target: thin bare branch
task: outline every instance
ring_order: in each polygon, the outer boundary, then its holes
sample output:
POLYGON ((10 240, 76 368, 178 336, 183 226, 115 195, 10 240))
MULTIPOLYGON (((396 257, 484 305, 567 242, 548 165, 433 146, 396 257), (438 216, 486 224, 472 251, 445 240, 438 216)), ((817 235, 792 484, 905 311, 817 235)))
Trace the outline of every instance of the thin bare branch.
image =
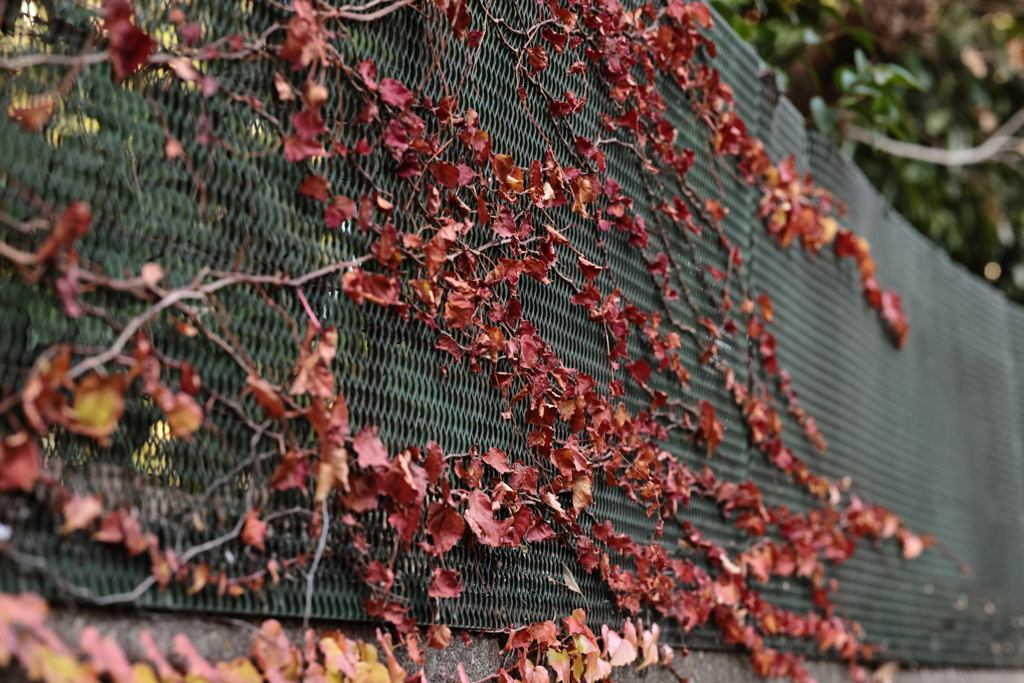
POLYGON ((10 59, 0 58, 0 69, 12 71, 39 65, 55 65, 81 67, 106 61, 111 57, 108 51, 80 55, 72 55, 34 54, 10 59))
MULTIPOLYGON (((359 9, 360 8, 348 6, 336 9, 328 15, 352 21, 371 22, 388 15, 395 11, 412 3, 415 0, 399 0, 381 9, 368 13, 363 13, 351 10, 359 9)), ((367 6, 378 4, 374 2, 367 6)))
POLYGON ((206 295, 202 292, 189 289, 173 290, 151 307, 128 323, 113 345, 105 352, 84 360, 68 371, 68 379, 74 379, 89 371, 100 367, 120 354, 124 347, 137 331, 148 321, 154 317, 161 311, 184 299, 201 299, 206 295))
POLYGON ((0 255, 16 264, 23 266, 30 266, 35 265, 38 261, 36 254, 22 251, 10 246, 6 242, 0 241, 0 255))
POLYGON ((949 150, 895 140, 851 124, 846 126, 844 132, 848 138, 873 147, 878 150, 891 155, 938 165, 951 166, 966 166, 998 160, 994 158, 1008 150, 1015 149, 1019 142, 1013 137, 1024 125, 1024 109, 1020 109, 983 143, 976 147, 949 150))
POLYGON ((303 620, 303 629, 309 628, 309 622, 312 610, 312 600, 316 573, 326 545, 329 525, 329 512, 326 497, 322 503, 321 509, 322 517, 321 521, 322 527, 321 534, 313 562, 309 572, 306 574, 306 597, 303 620))

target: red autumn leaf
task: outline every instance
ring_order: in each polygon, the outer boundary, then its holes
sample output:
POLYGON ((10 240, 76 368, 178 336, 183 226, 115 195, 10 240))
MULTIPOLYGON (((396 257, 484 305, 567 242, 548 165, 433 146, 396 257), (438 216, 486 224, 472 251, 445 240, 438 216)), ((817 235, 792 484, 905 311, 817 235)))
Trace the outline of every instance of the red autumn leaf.
POLYGON ((765 322, 770 323, 774 323, 774 308, 771 299, 765 294, 758 295, 758 300, 761 310, 761 315, 765 322))
POLYGON ((903 317, 902 304, 901 297, 895 291, 889 290, 882 293, 882 316, 888 322, 893 323, 903 317))
MULTIPOLYGON (((469 13, 466 7, 468 0, 434 0, 434 3, 445 13, 454 34, 458 40, 462 40, 467 36, 466 32, 471 20, 469 13)), ((470 47, 475 47, 474 41, 478 45, 479 37, 472 41, 472 35, 470 40, 467 41, 470 47)), ((474 35, 480 31, 474 31, 474 35)))
POLYGON ((334 385, 334 377, 330 369, 337 352, 337 331, 333 327, 320 331, 311 322, 307 324, 306 335, 301 347, 299 357, 296 363, 295 378, 289 393, 294 396, 309 392, 312 396, 324 399, 329 399, 335 396, 334 385))
POLYGON ((180 675, 167 661, 156 645, 148 631, 142 630, 139 634, 139 640, 146 658, 155 665, 160 681, 166 681, 177 680, 180 675))
POLYGON ((305 493, 307 489, 306 483, 309 471, 309 460, 306 456, 296 451, 287 451, 282 461, 269 480, 268 487, 269 492, 281 491, 299 487, 305 493))
POLYGON ((721 339, 722 337, 721 332, 717 325, 713 321, 708 318, 700 318, 696 321, 708 330, 714 339, 721 339))
POLYGON ((465 520, 478 539, 480 543, 493 547, 498 547, 502 546, 502 540, 512 523, 511 519, 500 522, 494 518, 491 508, 491 502, 487 495, 477 489, 469 494, 469 501, 465 515, 465 520))
POLYGON ((92 215, 89 205, 85 202, 76 199, 62 213, 47 239, 36 251, 37 260, 42 263, 51 259, 63 249, 69 247, 77 240, 86 234, 92 221, 92 215))
POLYGON ((862 280, 862 286, 865 297, 870 306, 875 309, 881 309, 883 302, 883 294, 879 284, 874 277, 867 277, 862 280))
POLYGON ((870 253, 870 246, 866 240, 850 231, 844 230, 838 230, 834 244, 835 253, 837 257, 851 257, 859 262, 869 257, 870 253))
POLYGON ((401 83, 395 79, 387 78, 379 82, 379 90, 382 100, 389 105, 403 108, 411 102, 413 98, 412 93, 401 83))
POLYGON ((702 2, 693 2, 686 5, 686 10, 702 28, 707 29, 712 28, 714 24, 709 8, 702 2))
POLYGON ((431 502, 428 507, 426 523, 426 529, 433 539, 432 553, 437 556, 441 556, 457 544, 464 534, 465 526, 462 516, 455 510, 447 505, 436 502, 431 502))
POLYGON ((710 199, 704 203, 708 212, 716 221, 721 222, 730 211, 726 208, 722 207, 721 203, 718 200, 710 199))
POLYGON ((253 646, 250 652, 252 657, 257 663, 268 679, 283 683, 297 678, 297 672, 302 670, 302 653, 300 649, 291 643, 280 622, 273 619, 268 619, 261 624, 259 632, 253 634, 253 646))
POLYGON ((566 35, 550 29, 543 29, 540 36, 553 45, 554 49, 557 54, 563 54, 568 37, 566 35))
POLYGON ((195 23, 189 23, 179 27, 178 31, 182 39, 186 45, 191 46, 197 43, 201 39, 202 33, 201 27, 195 23))
POLYGON ((369 144, 365 137, 360 139, 352 149, 352 151, 359 155, 364 156, 368 156, 371 151, 369 144))
POLYGON ((389 590, 393 586, 395 577, 394 572, 391 568, 386 566, 380 560, 374 560, 369 562, 363 578, 364 581, 372 585, 381 587, 384 590, 389 590))
POLYGON ((248 545, 252 546, 261 551, 265 550, 265 546, 264 542, 267 530, 267 523, 260 520, 258 509, 253 509, 248 512, 240 535, 242 541, 248 545))
POLYGON ((324 157, 329 155, 319 142, 314 139, 299 135, 295 135, 286 138, 284 141, 284 149, 286 157, 291 163, 297 163, 302 161, 309 157, 324 157))
POLYGON ((374 62, 369 60, 367 60, 360 63, 357 68, 359 73, 367 87, 372 91, 376 91, 378 89, 378 85, 376 81, 377 73, 377 68, 374 62))
POLYGON ((294 129, 302 138, 312 138, 325 132, 325 126, 323 121, 318 114, 309 110, 305 110, 295 113, 291 118, 291 122, 294 129))
POLYGON ((396 285, 384 275, 369 275, 360 269, 346 272, 342 279, 343 290, 356 304, 361 304, 365 301, 383 306, 399 305, 398 293, 395 289, 396 285))
POLYGON ((12 107, 9 112, 10 118, 19 124, 24 131, 30 133, 36 133, 43 129, 52 117, 56 109, 57 101, 53 96, 39 96, 31 98, 27 107, 12 107))
POLYGON ((502 184, 507 184, 510 176, 515 169, 513 158, 509 155, 499 154, 494 154, 491 158, 492 169, 495 175, 502 184))
POLYGON ((641 385, 646 385, 651 373, 650 367, 646 361, 641 359, 625 366, 630 375, 641 385))
POLYGON ((599 276, 600 272, 607 269, 606 267, 599 266, 589 261, 581 256, 578 256, 578 264, 581 271, 588 282, 592 281, 599 276))
MULTIPOLYGON (((202 386, 201 380, 193 365, 187 362, 182 362, 181 375, 179 386, 182 391, 190 395, 194 396, 200 393, 202 386)), ((150 266, 156 264, 146 264, 150 266)), ((143 277, 146 276, 144 271, 143 277)))
POLYGON ((435 568, 432 581, 428 590, 429 597, 436 598, 457 598, 462 594, 463 586, 458 571, 439 568, 435 568))
POLYGON ((323 59, 326 47, 322 29, 317 25, 312 6, 308 0, 299 0, 291 4, 296 14, 288 23, 288 29, 286 39, 279 52, 281 58, 292 62, 294 71, 310 65, 314 60, 323 59))
POLYGON ((379 427, 375 426, 366 426, 353 437, 352 445, 358 457, 357 461, 360 466, 364 468, 378 467, 388 469, 391 465, 387 451, 382 442, 378 437, 379 427))
POLYGON ((203 425, 204 415, 202 409, 191 396, 183 392, 179 392, 173 396, 173 406, 169 409, 165 409, 165 414, 172 436, 179 438, 188 438, 203 425))
POLYGON ((450 189, 457 189, 459 186, 459 169, 454 165, 444 162, 436 162, 429 167, 430 172, 438 183, 450 189))
POLYGON ((897 348, 902 348, 905 344, 908 337, 910 327, 903 310, 901 297, 894 291, 890 290, 883 293, 881 297, 881 311, 883 319, 889 324, 891 331, 896 339, 896 344, 897 348))
POLYGON ((41 466, 41 460, 38 445, 26 430, 4 438, 0 445, 0 491, 7 491, 20 490, 27 493, 32 491, 39 477, 41 466))
POLYGON ((354 484, 362 485, 367 480, 350 476, 349 457, 347 450, 341 447, 330 447, 325 449, 318 467, 314 500, 319 503, 324 500, 333 488, 339 488, 350 494, 346 501, 346 505, 355 512, 360 512, 375 508, 377 504, 377 499, 374 491, 367 491, 364 487, 358 491, 354 490, 354 484))
POLYGON ((110 58, 116 82, 120 82, 133 73, 142 65, 147 62, 157 45, 151 37, 132 23, 134 11, 126 0, 107 0, 104 4, 104 27, 108 34, 110 58))
POLYGON ((449 468, 444 459, 444 454, 440 446, 434 441, 427 442, 427 455, 423 460, 423 467, 428 475, 429 486, 433 487, 437 485, 442 475, 449 468))
POLYGON ((104 515, 99 528, 92 536, 93 540, 106 543, 120 543, 124 541, 125 537, 123 519, 124 521, 124 513, 120 510, 115 510, 104 515))
MULTIPOLYGON (((403 607, 401 603, 395 600, 386 601, 380 598, 366 598, 363 604, 368 616, 382 618, 394 624, 400 633, 407 633, 415 629, 415 620, 406 615, 413 608, 403 607)), ((385 675, 380 678, 368 676, 367 681, 384 683, 387 679, 385 675)))
POLYGON ((765 331, 760 337, 759 351, 763 366, 770 376, 778 373, 778 362, 775 354, 776 344, 776 338, 769 332, 765 331))
POLYGON ((130 556, 135 556, 152 549, 153 545, 157 543, 155 536, 151 534, 143 534, 142 528, 139 519, 135 513, 121 515, 121 522, 124 535, 124 539, 123 543, 130 556))
POLYGON ((481 225, 485 225, 491 221, 492 217, 488 209, 486 197, 486 190, 482 189, 478 192, 477 201, 477 207, 478 221, 481 225))
POLYGON ((221 681, 223 678, 216 669, 200 656, 187 636, 179 633, 173 639, 175 651, 185 660, 188 666, 188 677, 209 681, 221 681))
MULTIPOLYGON (((0 592, 0 615, 3 615, 0 628, 12 624, 39 632, 45 629, 45 622, 51 612, 47 601, 34 593, 9 594, 0 592)), ((7 631, 0 631, 6 636, 5 646, 9 648, 11 643, 16 643, 14 634, 7 631)))
POLYGON ((418 507, 412 506, 413 507, 400 508, 386 517, 388 522, 398 532, 398 536, 407 544, 411 544, 420 528, 422 512, 418 507))
POLYGON ((396 290, 396 284, 383 275, 372 275, 365 279, 363 287, 363 296, 369 301, 378 305, 386 306, 399 303, 396 290))
POLYGON ((327 202, 327 195, 330 185, 323 176, 315 175, 310 175, 305 178, 298 191, 302 195, 316 200, 320 202, 327 202))
POLYGON ((458 184, 459 187, 463 187, 472 183, 475 179, 477 175, 471 168, 463 163, 459 163, 456 167, 459 175, 458 184))
POLYGON ((902 545, 902 552, 904 559, 911 560, 921 555, 924 549, 924 544, 920 536, 908 531, 904 531, 900 535, 899 539, 902 545))
POLYGON ((95 495, 85 496, 75 493, 63 504, 62 511, 64 521, 58 532, 63 535, 89 527, 104 511, 101 498, 95 495))
POLYGON ((490 465, 501 474, 507 474, 513 471, 510 467, 508 457, 506 453, 500 449, 492 447, 482 456, 482 460, 486 463, 490 465))
POLYGON ((266 412, 269 417, 276 419, 282 417, 285 413, 285 406, 282 398, 275 387, 265 380, 254 374, 249 374, 246 379, 247 384, 259 404, 266 412))
POLYGON ((449 296, 444 308, 444 318, 447 325, 455 329, 462 329, 471 324, 473 315, 475 308, 472 302, 464 295, 458 292, 452 292, 449 296))
POLYGON ((755 339, 760 338, 764 331, 764 326, 760 319, 752 316, 747 320, 747 335, 755 339))
POLYGON ((638 657, 637 642, 637 635, 634 627, 631 622, 626 621, 626 637, 622 637, 616 632, 610 629, 606 625, 602 625, 602 638, 604 646, 604 654, 612 667, 620 667, 631 663, 638 657))
POLYGON ((408 180, 422 175, 423 170, 420 160, 412 150, 405 152, 401 162, 395 173, 398 177, 408 180))
POLYGON ((95 626, 88 626, 81 631, 80 638, 80 649, 89 655, 93 668, 97 674, 107 673, 115 683, 129 683, 135 679, 131 665, 121 648, 112 638, 102 636, 95 626))
POLYGON ((724 436, 724 427, 716 416, 714 407, 706 400, 699 401, 700 417, 698 428, 698 437, 706 444, 708 457, 722 441, 724 436))
POLYGON ((175 321, 175 326, 179 333, 188 338, 195 337, 199 332, 197 328, 189 324, 179 320, 180 321, 175 321))
POLYGON ((344 222, 352 219, 356 214, 356 207, 354 202, 348 197, 341 195, 336 195, 333 199, 330 205, 326 207, 324 216, 325 222, 329 228, 334 229, 338 227, 344 222))
POLYGON ((563 93, 564 101, 554 100, 548 102, 549 113, 555 118, 567 116, 577 113, 582 110, 587 101, 586 97, 580 98, 572 91, 567 91, 563 93))
POLYGON ((442 649, 446 648, 450 645, 452 636, 450 628, 443 624, 434 624, 428 630, 426 638, 429 646, 435 649, 442 649))
POLYGON ((658 257, 654 261, 649 264, 648 268, 651 273, 654 274, 666 275, 669 263, 667 255, 663 253, 659 253, 658 257))
POLYGON ((151 546, 150 539, 154 537, 150 534, 143 534, 139 519, 133 514, 120 509, 109 512, 102 518, 99 529, 92 535, 92 539, 100 542, 124 545, 130 556, 135 556, 147 551, 151 546))
POLYGON ((444 351, 452 355, 456 362, 461 361, 462 351, 455 340, 451 337, 447 335, 441 335, 434 348, 438 350, 444 351))
POLYGON ((539 45, 526 49, 527 57, 527 61, 530 67, 530 74, 533 75, 546 69, 550 63, 546 49, 539 45))

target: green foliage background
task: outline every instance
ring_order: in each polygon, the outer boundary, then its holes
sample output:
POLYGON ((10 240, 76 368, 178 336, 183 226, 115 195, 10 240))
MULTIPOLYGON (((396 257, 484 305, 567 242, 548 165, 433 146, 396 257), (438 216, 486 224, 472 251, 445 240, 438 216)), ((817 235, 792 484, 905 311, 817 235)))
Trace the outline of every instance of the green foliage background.
POLYGON ((971 147, 983 143, 997 127, 1024 106, 1024 3, 1005 0, 715 0, 711 3, 747 41, 751 42, 776 73, 778 83, 807 117, 808 124, 832 136, 866 173, 877 188, 913 225, 971 271, 987 277, 1013 299, 1024 303, 1024 144, 988 162, 968 167, 944 167, 892 156, 845 138, 843 128, 851 124, 894 139, 945 149, 971 147))

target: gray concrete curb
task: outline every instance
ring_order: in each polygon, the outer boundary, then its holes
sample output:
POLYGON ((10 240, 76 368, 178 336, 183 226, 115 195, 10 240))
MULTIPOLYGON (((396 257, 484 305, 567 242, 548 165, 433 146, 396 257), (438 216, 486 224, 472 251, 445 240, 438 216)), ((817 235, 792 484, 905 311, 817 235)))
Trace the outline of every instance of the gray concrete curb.
MULTIPOLYGON (((172 640, 177 633, 184 633, 190 638, 199 654, 214 662, 247 656, 261 620, 235 619, 221 616, 148 612, 116 612, 93 610, 55 609, 48 624, 70 646, 77 645, 82 628, 91 625, 119 643, 131 661, 144 659, 138 636, 142 630, 147 630, 163 653, 173 653, 172 640)), ((476 681, 492 674, 502 665, 502 639, 494 636, 474 636, 468 649, 460 637, 453 637, 451 646, 442 651, 427 649, 425 671, 429 683, 457 683, 457 664, 462 663, 470 679, 476 681)), ((765 683, 763 679, 754 674, 747 659, 739 654, 697 651, 684 658, 677 657, 675 666, 679 674, 689 677, 689 683, 765 683)), ((881 683, 1024 683, 1024 670, 963 670, 951 668, 880 672, 876 679, 881 683)), ((612 679, 621 683, 678 683, 678 679, 662 667, 653 667, 639 673, 629 666, 613 670, 612 679)), ((849 680, 844 666, 830 662, 810 662, 807 667, 819 683, 845 683, 849 680)), ((319 622, 313 625, 317 631, 341 630, 349 637, 373 640, 374 627, 362 624, 319 622)), ((297 622, 284 622, 285 628, 294 642, 301 643, 301 628, 297 622)), ((16 682, 23 679, 9 671, 0 670, 0 680, 16 682)), ((407 669, 412 673, 417 669, 409 663, 407 669)), ((177 660, 172 654, 169 658, 173 663, 177 660)))

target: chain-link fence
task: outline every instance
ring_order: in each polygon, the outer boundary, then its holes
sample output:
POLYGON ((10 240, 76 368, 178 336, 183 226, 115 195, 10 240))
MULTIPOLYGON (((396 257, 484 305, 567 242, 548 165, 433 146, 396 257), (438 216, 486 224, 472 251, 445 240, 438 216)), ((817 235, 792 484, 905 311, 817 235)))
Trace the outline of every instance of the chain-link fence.
MULTIPOLYGON (((831 446, 821 455, 809 443, 791 444, 811 467, 831 477, 853 476, 858 494, 897 511, 913 530, 934 532, 942 545, 907 563, 892 541, 863 551, 839 569, 838 611, 864 624, 870 641, 887 644, 889 656, 925 663, 1004 665, 1024 663, 1024 444, 1024 312, 957 266, 905 224, 828 141, 805 134, 802 116, 762 76, 759 58, 721 23, 712 31, 719 53, 713 62, 736 92, 740 113, 777 160, 789 155, 850 207, 844 224, 871 241, 881 280, 901 292, 913 330, 905 350, 896 351, 863 301, 854 264, 778 248, 757 219, 759 195, 713 159, 682 92, 670 90, 671 119, 698 155, 689 180, 704 197, 724 197, 726 233, 748 254, 742 276, 774 298, 780 360, 831 446)), ((83 258, 118 276, 152 260, 164 266, 172 285, 188 283, 202 267, 300 273, 367 252, 369 243, 355 231, 324 229, 319 205, 294 193, 304 173, 270 150, 272 136, 252 109, 153 77, 134 87, 115 86, 105 65, 82 72, 45 135, 27 135, 7 116, 0 117, 0 204, 10 216, 30 216, 38 199, 59 207, 82 198, 98 218, 81 245, 83 258), (186 167, 165 162, 165 132, 180 140, 205 185, 202 196, 186 167)), ((267 478, 275 445, 257 438, 228 410, 208 415, 214 426, 191 441, 169 440, 153 403, 135 398, 107 448, 60 432, 46 442, 49 463, 74 490, 100 492, 109 506, 130 505, 167 546, 209 540, 243 507, 244 477, 267 478), (232 483, 206 497, 207 486, 221 477, 232 483), (248 458, 257 466, 243 475, 236 466, 248 458)), ((447 362, 428 330, 377 307, 359 307, 340 295, 336 281, 304 290, 313 310, 340 330, 336 380, 349 401, 354 425, 375 424, 391 450, 435 440, 449 453, 497 445, 515 456, 522 449, 513 424, 496 418, 505 408, 486 376, 447 362)), ((355 26, 338 47, 355 60, 373 58, 381 72, 436 94, 458 83, 460 103, 477 110, 495 145, 520 159, 543 158, 545 147, 518 102, 504 45, 486 38, 472 57, 433 12, 406 9, 376 23, 355 26), (432 55, 442 45, 445 63, 436 70, 432 55)), ((597 623, 623 619, 598 577, 578 572, 581 596, 558 584, 573 555, 548 543, 530 550, 455 549, 452 559, 467 583, 462 597, 437 606, 427 598, 428 562, 413 552, 398 569, 395 590, 412 598, 415 617, 473 629, 504 628, 586 607, 597 623)), ((5 393, 20 386, 38 353, 55 341, 98 347, 111 343, 114 331, 93 317, 69 319, 56 296, 3 269, 0 276, 0 382, 5 393)), ((16 529, 19 549, 42 558, 67 581, 105 595, 130 589, 151 572, 147 557, 128 558, 122 549, 59 535, 47 501, 8 495, 0 506, 0 521, 16 529)), ((520 290, 525 312, 566 364, 607 382, 606 341, 560 281, 546 287, 525 281, 520 290)), ((743 418, 718 377, 693 363, 693 395, 712 402, 727 431, 713 465, 721 479, 755 479, 771 502, 807 505, 748 442, 743 418)), ((231 331, 270 380, 283 383, 294 362, 294 343, 286 323, 250 288, 221 295, 231 331)), ((190 596, 185 585, 146 594, 146 607, 270 616, 302 616, 305 584, 292 576, 273 589, 221 597, 211 588, 190 596)), ((167 355, 193 362, 207 387, 223 396, 238 397, 246 376, 210 343, 184 338, 170 320, 154 321, 148 334, 167 355)), ((60 17, 0 39, 0 50, 9 56, 48 49, 58 38, 79 50, 88 21, 78 4, 24 2, 32 17, 60 17)), ((332 553, 318 576, 312 615, 325 619, 364 619, 363 590, 341 553, 332 553)), ((207 37, 254 33, 283 16, 272 4, 201 0, 188 7, 207 37)), ((657 308, 646 267, 615 232, 602 235, 620 286, 637 305, 657 308)), ((258 96, 270 115, 280 115, 267 62, 226 63, 218 75, 225 90, 258 96)), ((593 514, 642 541, 653 538, 650 520, 617 490, 599 489, 593 514)), ((2 108, 57 82, 57 68, 39 67, 0 76, 2 108)), ((683 513, 713 539, 735 549, 745 539, 709 501, 697 500, 683 513)), ((608 172, 653 223, 634 155, 611 146, 608 172)), ((299 517, 267 540, 267 556, 292 557, 310 545, 308 520, 299 517)), ((59 586, 0 557, 0 589, 60 593, 59 586)), ((243 574, 261 561, 239 541, 208 558, 212 568, 243 574)), ((773 579, 765 594, 785 607, 807 610, 810 590, 802 581, 773 579)), ((391 554, 393 539, 379 511, 362 516, 372 553, 391 554)), ((676 431, 665 447, 696 469, 703 466, 704 455, 676 431)), ((348 170, 328 178, 339 192, 355 197, 367 191, 366 179, 348 170)), ((266 514, 309 502, 294 490, 257 500, 266 514)), ((123 313, 139 310, 143 304, 111 294, 92 304, 123 313)), ((553 93, 573 88, 563 70, 550 69, 539 77, 553 93)), ((489 10, 515 27, 522 22, 514 2, 499 0, 489 10)), ((580 133, 595 137, 601 128, 595 105, 578 117, 580 133)), ((169 5, 155 2, 136 5, 142 25, 165 15, 169 5)), ((736 373, 745 374, 743 333, 729 339, 736 373)), ((725 254, 701 241, 699 260, 724 269, 725 254)), ((596 263, 602 257, 597 234, 576 243, 596 263)), ((711 630, 689 635, 690 646, 718 647, 711 630)), ((275 302, 301 319, 301 302, 285 292, 275 302)), ((370 175, 381 168, 384 155, 376 149, 364 163, 370 175)), ((639 391, 625 397, 632 411, 646 407, 639 391)), ((703 296, 695 266, 688 275, 696 298, 703 296)), ((678 531, 666 527, 664 545, 676 548, 678 531)), ((673 391, 668 379, 654 377, 652 388, 673 391)), ((595 101, 609 97, 596 83, 588 95, 595 101)), ((353 109, 355 100, 327 105, 353 109)), ((553 214, 569 224, 571 212, 553 214)))

